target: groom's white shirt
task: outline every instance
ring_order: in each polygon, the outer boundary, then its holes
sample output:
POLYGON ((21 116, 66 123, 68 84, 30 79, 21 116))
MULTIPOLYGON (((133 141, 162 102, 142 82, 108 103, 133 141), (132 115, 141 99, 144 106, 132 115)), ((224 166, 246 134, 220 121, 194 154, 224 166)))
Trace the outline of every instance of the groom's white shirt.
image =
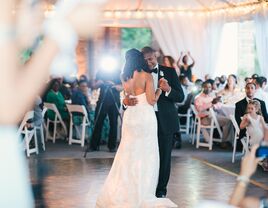
MULTIPOLYGON (((154 83, 154 89, 157 89, 158 87, 158 78, 159 68, 159 64, 157 63, 158 64, 154 67, 157 68, 157 73, 151 73, 153 77, 154 83)), ((154 106, 154 109, 157 113, 158 109, 157 102, 154 106)))

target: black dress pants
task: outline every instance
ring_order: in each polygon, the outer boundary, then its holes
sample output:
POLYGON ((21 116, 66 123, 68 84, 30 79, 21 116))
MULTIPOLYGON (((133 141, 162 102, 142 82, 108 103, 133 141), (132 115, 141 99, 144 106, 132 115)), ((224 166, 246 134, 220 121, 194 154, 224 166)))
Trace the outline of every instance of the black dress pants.
POLYGON ((106 104, 104 103, 100 110, 100 103, 97 103, 97 105, 95 113, 95 124, 93 133, 92 137, 91 146, 90 144, 91 149, 95 150, 99 147, 100 143, 102 130, 103 126, 104 120, 108 114, 109 119, 110 129, 109 133, 108 148, 110 149, 114 149, 116 148, 117 130, 117 126, 118 112, 115 104, 114 103, 110 104, 106 104), (99 112, 99 116, 98 117, 98 112, 99 112))
MULTIPOLYGON (((167 191, 167 186, 169 179, 170 175, 171 163, 171 155, 173 143, 173 140, 174 134, 169 134, 162 132, 161 133, 161 128, 158 128, 158 143, 159 147, 160 163, 159 176, 157 188, 156 192, 156 196, 159 196, 166 195, 167 191)), ((158 114, 156 112, 157 118, 158 121, 159 119, 158 114)))

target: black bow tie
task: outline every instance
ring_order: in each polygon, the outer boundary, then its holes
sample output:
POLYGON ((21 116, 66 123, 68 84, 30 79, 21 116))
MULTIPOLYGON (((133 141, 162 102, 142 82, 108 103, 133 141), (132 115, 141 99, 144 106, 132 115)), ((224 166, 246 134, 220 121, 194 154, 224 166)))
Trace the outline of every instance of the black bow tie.
POLYGON ((156 73, 157 75, 158 71, 158 68, 154 68, 151 72, 152 73, 156 73))

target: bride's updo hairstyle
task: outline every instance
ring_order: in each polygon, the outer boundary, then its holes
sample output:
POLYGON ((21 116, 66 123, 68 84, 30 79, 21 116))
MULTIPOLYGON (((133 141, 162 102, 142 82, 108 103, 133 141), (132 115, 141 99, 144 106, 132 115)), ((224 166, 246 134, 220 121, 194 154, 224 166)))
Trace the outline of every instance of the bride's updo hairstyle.
POLYGON ((123 81, 126 81, 132 78, 133 78, 134 71, 138 71, 139 72, 144 71, 149 73, 150 71, 149 67, 143 56, 143 54, 138 50, 133 48, 127 51, 125 57, 125 65, 123 69, 122 76, 123 81))

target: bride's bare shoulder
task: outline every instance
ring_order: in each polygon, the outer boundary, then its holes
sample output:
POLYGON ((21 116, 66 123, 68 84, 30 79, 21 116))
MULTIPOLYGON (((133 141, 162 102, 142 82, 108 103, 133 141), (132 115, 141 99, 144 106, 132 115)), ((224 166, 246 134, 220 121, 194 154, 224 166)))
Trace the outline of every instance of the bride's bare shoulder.
POLYGON ((148 78, 150 75, 151 74, 144 71, 139 71, 141 72, 136 71, 134 75, 134 77, 140 80, 141 79, 148 79, 148 78))
POLYGON ((152 73, 144 72, 144 76, 146 80, 152 80, 153 78, 151 74, 152 73))

